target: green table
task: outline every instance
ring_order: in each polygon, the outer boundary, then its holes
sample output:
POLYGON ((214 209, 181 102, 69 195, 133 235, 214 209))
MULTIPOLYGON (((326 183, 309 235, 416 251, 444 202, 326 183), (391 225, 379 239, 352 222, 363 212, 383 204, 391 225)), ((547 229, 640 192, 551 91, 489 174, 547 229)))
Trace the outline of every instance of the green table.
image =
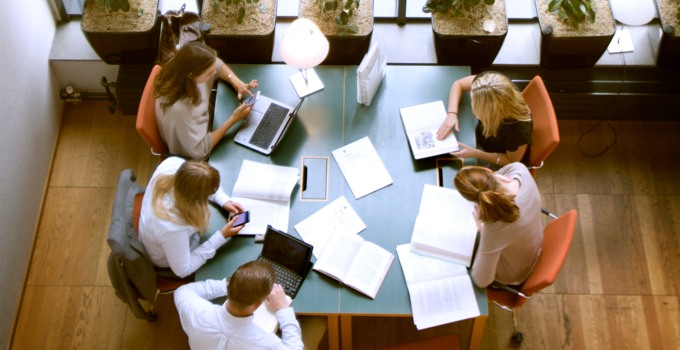
MULTIPOLYGON (((411 307, 403 273, 396 254, 396 245, 409 243, 424 184, 437 184, 437 158, 414 160, 405 135, 398 108, 442 99, 447 104, 451 82, 470 73, 469 67, 421 66, 388 66, 386 76, 370 107, 356 104, 356 66, 320 66, 315 69, 325 86, 324 90, 307 97, 284 139, 271 156, 265 156, 232 142, 237 126, 231 130, 213 152, 209 162, 220 171, 222 186, 229 194, 237 177, 243 159, 302 168, 303 157, 327 158, 329 162, 328 195, 325 200, 303 199, 300 186, 296 186, 291 196, 291 208, 288 232, 299 237, 293 226, 340 196, 344 196, 368 227, 360 233, 362 237, 383 247, 395 255, 395 259, 375 301, 319 273, 310 272, 293 304, 297 314, 327 315, 329 322, 329 340, 332 348, 351 348, 351 320, 353 316, 411 316, 411 307), (369 137, 394 181, 392 185, 356 200, 330 152, 365 136, 369 137)), ((285 65, 231 65, 242 80, 258 79, 261 93, 294 107, 299 99, 287 78, 297 70, 285 65)), ((229 277, 238 266, 257 257, 262 247, 250 237, 234 237, 195 274, 198 280, 229 277)), ((215 110, 215 123, 224 122, 238 104, 232 89, 220 82, 218 86, 215 110)), ((461 131, 457 136, 462 143, 474 144, 474 123, 467 94, 459 106, 461 131)), ((485 289, 475 289, 481 316, 474 320, 469 344, 472 349, 478 347, 488 309, 485 289)), ((227 222, 216 209, 212 216, 208 234, 214 232, 227 222)))

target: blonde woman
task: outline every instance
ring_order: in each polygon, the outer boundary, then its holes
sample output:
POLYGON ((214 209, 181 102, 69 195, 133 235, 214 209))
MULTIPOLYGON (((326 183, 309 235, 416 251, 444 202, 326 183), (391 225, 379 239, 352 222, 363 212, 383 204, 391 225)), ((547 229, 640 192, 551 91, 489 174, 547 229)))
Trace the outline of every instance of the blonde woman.
POLYGON ((473 212, 479 231, 479 242, 472 266, 472 278, 475 284, 483 289, 495 281, 507 285, 518 285, 524 282, 531 271, 540 253, 543 234, 542 223, 540 219, 541 209, 540 194, 531 174, 523 163, 510 163, 494 173, 487 167, 473 166, 463 167, 454 178, 454 185, 462 196, 475 204, 473 212))
POLYGON ((226 243, 227 238, 235 236, 243 226, 233 227, 235 217, 203 243, 199 245, 199 234, 207 229, 210 217, 209 199, 232 213, 240 213, 245 209, 238 203, 232 202, 220 187, 220 176, 218 171, 203 161, 184 160, 178 157, 170 157, 160 164, 149 181, 142 203, 139 226, 139 236, 153 264, 161 268, 170 268, 176 276, 183 278, 192 274, 209 259, 213 257, 217 249, 226 243))
POLYGON ((477 143, 480 149, 459 142, 461 150, 450 154, 463 158, 476 158, 494 166, 500 167, 513 162, 521 162, 528 165, 531 144, 532 124, 531 113, 518 88, 503 74, 496 72, 488 71, 475 76, 469 76, 458 80, 453 83, 450 92, 448 106, 447 117, 438 130, 437 137, 441 140, 454 130, 459 132, 458 115, 458 106, 463 93, 470 90, 472 111, 479 121, 475 131, 477 143))

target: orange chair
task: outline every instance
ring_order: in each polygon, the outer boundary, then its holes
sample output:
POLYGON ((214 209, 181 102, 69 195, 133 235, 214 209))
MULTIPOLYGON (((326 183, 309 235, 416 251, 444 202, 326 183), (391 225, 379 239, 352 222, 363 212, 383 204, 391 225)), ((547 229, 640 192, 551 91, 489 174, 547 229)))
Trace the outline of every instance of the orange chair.
POLYGON ((436 336, 431 338, 426 339, 392 347, 387 348, 383 350, 424 350, 422 349, 431 350, 456 350, 460 349, 457 337, 449 334, 449 335, 436 336))
MULTIPOLYGON (((487 289, 487 298, 502 308, 511 311, 515 308, 522 306, 533 294, 553 284, 567 256, 573 238, 578 215, 576 210, 571 210, 550 222, 545 226, 541 253, 532 272, 518 290, 495 283, 487 289)), ((523 337, 522 333, 515 330, 511 339, 517 343, 521 343, 523 337)), ((514 311, 513 313, 513 325, 515 324, 514 311)))
MULTIPOLYGON (((165 294, 166 293, 171 293, 182 285, 193 281, 193 275, 190 276, 183 279, 171 278, 156 274, 156 285, 158 289, 159 293, 165 294)), ((142 201, 144 196, 143 192, 135 195, 132 210, 132 220, 134 228, 138 235, 139 229, 139 217, 140 219, 142 201)))
POLYGON ((155 99, 153 95, 153 87, 154 81, 161 68, 159 65, 155 65, 152 70, 143 90, 137 115, 136 124, 136 130, 144 141, 150 146, 152 154, 164 157, 170 153, 167 145, 163 140, 158 130, 155 111, 155 99))
POLYGON ((541 76, 535 76, 529 83, 522 92, 523 96, 531 111, 533 119, 532 141, 531 152, 529 162, 529 169, 534 176, 536 171, 542 167, 545 160, 559 144, 560 139, 557 121, 552 102, 541 76))

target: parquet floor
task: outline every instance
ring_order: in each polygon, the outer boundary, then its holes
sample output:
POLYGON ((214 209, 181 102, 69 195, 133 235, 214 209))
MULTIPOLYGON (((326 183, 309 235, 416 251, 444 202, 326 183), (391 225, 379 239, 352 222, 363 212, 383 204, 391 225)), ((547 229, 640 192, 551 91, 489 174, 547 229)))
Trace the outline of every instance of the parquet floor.
MULTIPOLYGON (((556 283, 516 311, 518 327, 525 332, 523 349, 680 349, 680 163, 680 122, 623 122, 559 121, 561 143, 537 176, 545 207, 558 214, 575 207, 580 215, 575 239, 566 263, 556 283), (613 147, 597 158, 583 155, 597 153, 613 140, 613 147)), ((106 260, 109 250, 105 240, 118 173, 125 168, 133 168, 144 185, 158 162, 134 131, 134 117, 108 113, 105 103, 86 102, 66 107, 51 176, 11 349, 188 349, 187 343, 170 296, 160 296, 157 321, 150 323, 136 319, 116 297, 107 277, 106 260)), ((442 332, 457 331, 457 327, 443 327, 418 334, 409 319, 366 319, 354 321, 354 348, 370 349, 442 332)), ((511 314, 491 305, 482 345, 484 349, 512 349, 509 339, 512 329, 511 314)))

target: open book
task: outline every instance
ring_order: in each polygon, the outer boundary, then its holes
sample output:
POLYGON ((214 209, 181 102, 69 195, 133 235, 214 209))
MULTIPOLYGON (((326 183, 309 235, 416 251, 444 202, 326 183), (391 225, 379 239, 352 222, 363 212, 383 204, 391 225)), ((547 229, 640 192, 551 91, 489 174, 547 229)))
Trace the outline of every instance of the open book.
POLYGON ((466 268, 460 265, 440 259, 423 256, 413 252, 408 244, 397 246, 397 251, 409 292, 414 323, 419 330, 478 316, 480 313, 471 281, 466 268))
POLYGON ((414 159, 419 159, 457 151, 459 148, 455 135, 451 133, 443 140, 438 140, 436 136, 437 131, 447 116, 447 114, 442 101, 436 101, 408 107, 400 108, 400 113, 405 130, 412 152, 414 159))
POLYGON ((375 298, 394 259, 394 255, 383 248, 371 242, 365 241, 361 236, 339 233, 334 233, 327 242, 322 252, 314 265, 313 269, 335 279, 375 300, 375 298))
POLYGON ((427 184, 424 187, 419 210, 415 223, 411 240, 411 248, 423 254, 430 255, 455 262, 469 267, 470 265, 477 234, 477 227, 473 215, 473 204, 465 199, 456 190, 427 184))
POLYGON ((290 198, 292 191, 299 179, 299 172, 297 168, 273 165, 244 160, 241 167, 240 172, 233 189, 231 200, 243 205, 246 210, 250 211, 250 222, 238 233, 242 235, 265 234, 268 223, 278 229, 287 231, 290 211, 290 198))

